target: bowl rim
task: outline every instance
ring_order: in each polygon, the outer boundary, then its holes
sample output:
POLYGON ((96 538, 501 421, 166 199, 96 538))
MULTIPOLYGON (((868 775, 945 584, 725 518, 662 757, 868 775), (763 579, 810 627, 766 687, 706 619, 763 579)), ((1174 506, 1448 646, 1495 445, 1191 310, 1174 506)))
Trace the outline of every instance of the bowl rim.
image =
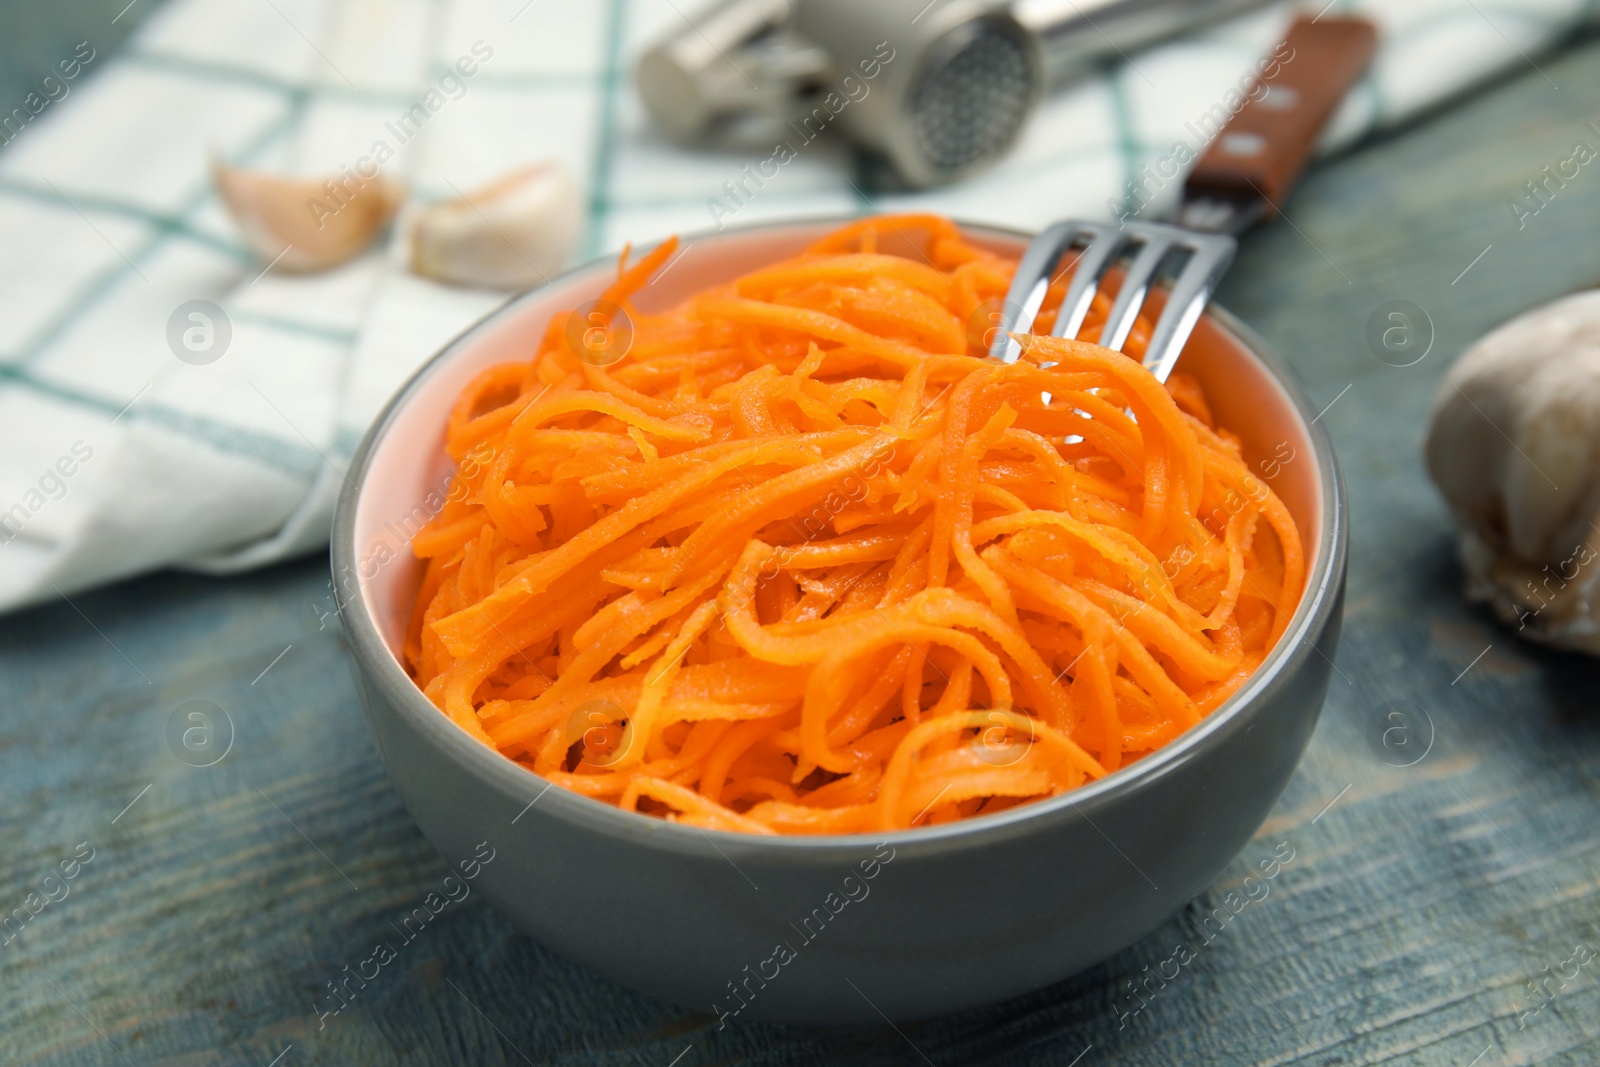
MULTIPOLYGON (((1346 490, 1332 439, 1293 371, 1252 328, 1214 302, 1204 313, 1258 360, 1288 397, 1313 446, 1322 501, 1316 565, 1307 574, 1305 595, 1280 640, 1249 679, 1220 707, 1157 751, 1077 789, 995 813, 927 827, 850 834, 769 836, 694 827, 623 809, 558 786, 470 737, 429 701, 392 654, 362 596, 354 522, 374 453, 399 414, 439 370, 522 305, 539 299, 547 288, 616 264, 616 254, 596 256, 504 301, 456 335, 405 380, 369 426, 351 460, 334 510, 330 554, 336 603, 354 657, 366 681, 443 756, 457 762, 482 782, 526 803, 523 815, 553 792, 541 813, 632 844, 732 861, 728 853, 772 863, 827 854, 852 855, 871 842, 924 853, 977 847, 1104 807, 1166 775, 1243 728, 1254 700, 1279 684, 1312 653, 1325 657, 1314 641, 1340 603, 1346 568, 1348 525, 1346 490)), ((845 225, 864 216, 831 214, 736 225, 681 235, 683 245, 758 232, 845 225)), ((1020 229, 951 218, 964 233, 1027 242, 1034 235, 1020 229)))

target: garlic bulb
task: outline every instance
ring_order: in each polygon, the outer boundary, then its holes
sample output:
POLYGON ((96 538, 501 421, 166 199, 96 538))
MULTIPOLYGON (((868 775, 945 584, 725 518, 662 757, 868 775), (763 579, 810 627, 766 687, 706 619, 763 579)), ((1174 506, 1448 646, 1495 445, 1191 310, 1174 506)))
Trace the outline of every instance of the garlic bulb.
POLYGON ((253 250, 274 266, 291 271, 315 271, 331 268, 359 254, 398 209, 404 197, 404 187, 375 174, 366 178, 348 171, 323 181, 289 178, 233 168, 214 161, 213 175, 219 194, 253 250))
POLYGON ((502 289, 524 289, 548 280, 562 269, 577 242, 582 220, 581 192, 572 176, 558 164, 539 164, 518 170, 458 199, 423 206, 410 210, 404 225, 407 261, 413 273, 454 284, 502 289))
POLYGON ((1600 655, 1600 450, 1600 290, 1566 297, 1511 320, 1481 339, 1448 371, 1435 400, 1425 447, 1428 470, 1455 514, 1469 600, 1488 602, 1499 617, 1531 640, 1600 655))

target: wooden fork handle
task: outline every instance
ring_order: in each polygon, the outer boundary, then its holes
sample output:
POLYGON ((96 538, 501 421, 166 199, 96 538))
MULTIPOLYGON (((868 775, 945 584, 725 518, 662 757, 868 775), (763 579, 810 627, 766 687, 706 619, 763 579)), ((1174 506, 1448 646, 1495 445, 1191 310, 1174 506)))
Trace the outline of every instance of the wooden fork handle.
MULTIPOLYGON (((1260 76, 1247 93, 1230 97, 1238 106, 1202 154, 1186 182, 1185 199, 1208 195, 1232 199, 1261 198, 1267 217, 1274 214, 1303 169, 1317 138, 1339 103, 1368 66, 1377 45, 1377 33, 1371 22, 1358 18, 1301 18, 1296 21, 1272 55, 1262 61, 1260 76)), ((1212 109, 1213 119, 1231 110, 1225 101, 1212 109)))

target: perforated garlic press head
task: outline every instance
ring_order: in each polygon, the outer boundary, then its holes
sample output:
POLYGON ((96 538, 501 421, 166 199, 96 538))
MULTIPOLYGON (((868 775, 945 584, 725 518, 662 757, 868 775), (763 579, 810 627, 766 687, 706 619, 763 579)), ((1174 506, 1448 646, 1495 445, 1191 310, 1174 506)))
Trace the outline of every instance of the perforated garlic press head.
POLYGON ((919 188, 958 179, 998 159, 1016 140, 1042 92, 1110 55, 1259 4, 1262 0, 768 0, 722 0, 704 11, 680 14, 680 26, 641 55, 636 72, 639 94, 658 123, 681 140, 704 139, 750 119, 769 120, 756 128, 805 143, 831 129, 887 162, 906 184, 919 188))

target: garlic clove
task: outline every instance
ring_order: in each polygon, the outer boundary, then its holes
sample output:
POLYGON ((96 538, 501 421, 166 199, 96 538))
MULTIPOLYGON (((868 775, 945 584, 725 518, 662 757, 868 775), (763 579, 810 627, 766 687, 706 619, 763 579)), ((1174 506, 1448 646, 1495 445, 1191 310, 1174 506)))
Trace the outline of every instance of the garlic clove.
POLYGON ((1435 400, 1424 451, 1429 472, 1455 515, 1469 599, 1489 603, 1498 616, 1535 641, 1600 654, 1600 380, 1600 290, 1568 296, 1513 319, 1482 338, 1448 371, 1435 400))
POLYGON ((410 209, 404 224, 408 267, 416 274, 452 284, 500 289, 522 289, 546 282, 562 269, 576 244, 582 224, 582 196, 577 183, 565 168, 551 162, 522 168, 460 198, 410 209))
POLYGON ((278 267, 290 271, 316 271, 330 268, 357 256, 392 218, 404 199, 404 186, 378 176, 368 179, 349 174, 324 180, 290 178, 230 167, 216 160, 212 166, 214 182, 231 215, 255 253, 278 267))

